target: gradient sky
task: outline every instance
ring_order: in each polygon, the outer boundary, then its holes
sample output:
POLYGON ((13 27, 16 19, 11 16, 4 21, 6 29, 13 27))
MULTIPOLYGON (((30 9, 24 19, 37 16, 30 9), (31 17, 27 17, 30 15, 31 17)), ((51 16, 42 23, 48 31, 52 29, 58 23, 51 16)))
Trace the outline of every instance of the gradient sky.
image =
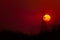
POLYGON ((50 22, 52 23, 49 25, 55 24, 59 24, 60 22, 60 0, 0 0, 0 26, 1 30, 5 29, 10 30, 17 32, 22 32, 28 34, 36 34, 40 32, 41 26, 41 21, 42 19, 41 18, 43 10, 43 7, 46 14, 47 13, 51 15, 52 16, 52 20, 50 22))

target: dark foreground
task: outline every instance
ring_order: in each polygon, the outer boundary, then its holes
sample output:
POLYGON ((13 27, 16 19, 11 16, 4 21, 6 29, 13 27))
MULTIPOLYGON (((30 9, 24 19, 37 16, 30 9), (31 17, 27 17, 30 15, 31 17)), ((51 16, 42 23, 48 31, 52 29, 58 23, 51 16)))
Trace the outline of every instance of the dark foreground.
POLYGON ((56 40, 60 39, 60 26, 58 25, 56 26, 55 25, 51 32, 47 32, 47 31, 40 33, 42 34, 31 36, 25 35, 21 33, 19 33, 19 34, 14 32, 5 30, 1 32, 0 33, 0 40, 56 40), (54 27, 58 27, 58 30, 54 29, 56 28, 54 27))

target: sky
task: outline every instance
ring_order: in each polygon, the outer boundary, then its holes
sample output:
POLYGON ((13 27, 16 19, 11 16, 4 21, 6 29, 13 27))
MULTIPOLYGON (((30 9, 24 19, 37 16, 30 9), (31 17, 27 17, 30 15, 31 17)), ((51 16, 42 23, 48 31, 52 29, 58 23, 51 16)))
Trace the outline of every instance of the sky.
POLYGON ((60 0, 0 0, 0 27, 1 29, 0 30, 5 30, 3 29, 11 30, 15 32, 21 32, 27 34, 33 34, 31 35, 38 34, 41 30, 41 25, 42 17, 43 13, 46 13, 50 15, 51 15, 52 18, 51 21, 50 21, 48 26, 51 25, 56 24, 60 24, 60 17, 59 19, 60 15, 60 0), (44 8, 44 12, 43 11, 44 8))

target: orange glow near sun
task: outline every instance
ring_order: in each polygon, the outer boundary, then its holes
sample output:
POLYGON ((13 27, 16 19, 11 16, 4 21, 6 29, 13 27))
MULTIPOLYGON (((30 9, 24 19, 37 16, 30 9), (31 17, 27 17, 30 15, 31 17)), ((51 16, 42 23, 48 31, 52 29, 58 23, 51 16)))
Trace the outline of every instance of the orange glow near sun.
POLYGON ((47 22, 51 20, 51 16, 47 14, 46 13, 43 17, 43 20, 47 22))

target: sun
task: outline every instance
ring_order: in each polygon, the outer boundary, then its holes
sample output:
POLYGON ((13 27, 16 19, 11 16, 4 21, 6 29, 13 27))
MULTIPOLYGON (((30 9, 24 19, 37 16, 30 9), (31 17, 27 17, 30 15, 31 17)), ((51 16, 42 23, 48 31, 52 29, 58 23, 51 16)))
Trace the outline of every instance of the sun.
POLYGON ((51 16, 49 14, 45 14, 43 17, 43 20, 47 22, 51 20, 51 16))

